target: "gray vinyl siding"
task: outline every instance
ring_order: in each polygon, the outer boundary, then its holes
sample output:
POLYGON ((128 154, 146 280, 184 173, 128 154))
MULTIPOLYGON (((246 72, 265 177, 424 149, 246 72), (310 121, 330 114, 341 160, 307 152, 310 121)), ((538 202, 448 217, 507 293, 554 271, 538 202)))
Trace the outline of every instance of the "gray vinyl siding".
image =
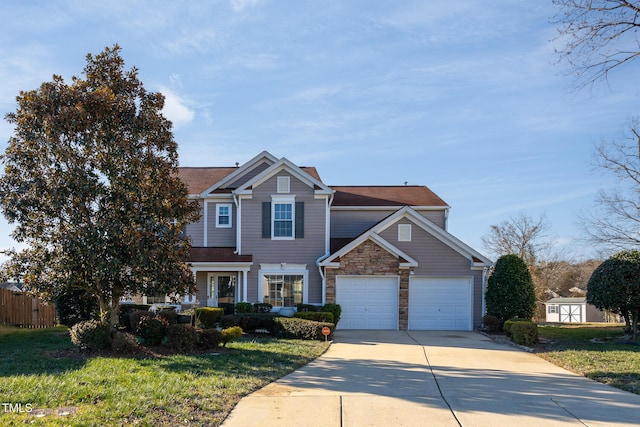
POLYGON ((226 188, 235 189, 241 187, 245 183, 252 179, 259 174, 268 168, 271 165, 266 163, 262 163, 251 170, 242 175, 236 180, 230 184, 226 186, 226 188))
MULTIPOLYGON (((306 264, 308 273, 308 299, 310 303, 322 303, 322 287, 321 278, 315 263, 318 258, 325 254, 325 229, 326 199, 314 199, 314 190, 291 175, 289 194, 295 195, 295 202, 304 202, 304 237, 293 240, 272 240, 268 238, 262 238, 262 202, 271 201, 271 195, 285 195, 277 192, 277 177, 273 177, 253 189, 252 199, 241 199, 242 242, 241 247, 242 254, 253 255, 253 265, 248 276, 248 299, 251 303, 259 300, 259 289, 262 285, 258 276, 261 263, 277 264, 281 263, 300 264, 306 264)), ((283 171, 278 176, 285 176, 283 171)))
POLYGON ((474 277, 474 299, 473 304, 474 320, 474 329, 480 326, 482 315, 482 270, 471 270, 472 261, 437 239, 409 220, 404 219, 399 221, 382 232, 380 236, 387 241, 417 261, 418 265, 414 270, 415 276, 474 277), (404 242, 398 241, 398 224, 412 224, 412 237, 410 242, 404 242))
POLYGON ((207 237, 207 247, 236 247, 236 207, 232 200, 228 201, 208 202, 207 223, 208 232, 207 237), (217 204, 231 204, 231 219, 232 227, 228 228, 216 228, 216 222, 217 204))
POLYGON ((196 247, 200 247, 204 246, 204 213, 203 206, 204 206, 202 201, 198 201, 200 208, 200 218, 198 222, 187 224, 185 228, 186 235, 190 237, 192 246, 196 247))
POLYGON ((331 210, 331 238, 347 238, 356 237, 396 211, 396 208, 387 210, 331 210))
POLYGON ((208 272, 204 271, 197 271, 196 274, 196 288, 197 286, 196 298, 200 305, 201 306, 206 306, 207 300, 207 282, 208 272))
POLYGON ((440 228, 445 229, 446 227, 445 214, 445 210, 417 210, 416 212, 432 222, 440 228))

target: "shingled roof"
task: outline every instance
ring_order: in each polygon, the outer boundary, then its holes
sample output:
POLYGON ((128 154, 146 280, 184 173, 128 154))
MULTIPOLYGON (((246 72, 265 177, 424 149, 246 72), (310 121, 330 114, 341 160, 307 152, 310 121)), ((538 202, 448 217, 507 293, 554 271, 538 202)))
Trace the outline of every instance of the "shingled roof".
POLYGON ((180 167, 178 170, 178 175, 185 183, 187 185, 189 194, 199 194, 206 190, 216 183, 220 181, 237 169, 234 167, 180 167))
POLYGON ((331 188, 336 191, 332 205, 333 207, 342 206, 429 206, 448 207, 447 203, 425 186, 331 186, 331 188))
MULTIPOLYGON (((237 170, 237 167, 178 167, 178 175, 187 185, 189 194, 200 194, 222 180, 229 175, 237 170)), ((301 167, 302 170, 317 180, 321 181, 318 173, 315 167, 301 167)))

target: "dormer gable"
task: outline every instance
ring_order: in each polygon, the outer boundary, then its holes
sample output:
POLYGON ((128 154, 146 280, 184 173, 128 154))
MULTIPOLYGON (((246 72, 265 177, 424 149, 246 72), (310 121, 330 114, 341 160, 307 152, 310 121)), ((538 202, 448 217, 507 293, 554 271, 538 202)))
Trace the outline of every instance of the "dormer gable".
POLYGON ((299 167, 289 160, 283 157, 266 169, 233 191, 237 194, 251 194, 253 189, 280 173, 284 171, 294 177, 314 190, 316 195, 331 195, 335 192, 318 178, 314 168, 307 169, 299 167))
POLYGON ((222 179, 216 182, 201 193, 201 197, 205 197, 213 192, 223 190, 232 190, 245 183, 245 182, 269 167, 278 161, 277 158, 267 151, 263 151, 247 162, 237 168, 222 179), (247 178, 246 180, 242 180, 243 176, 247 178))

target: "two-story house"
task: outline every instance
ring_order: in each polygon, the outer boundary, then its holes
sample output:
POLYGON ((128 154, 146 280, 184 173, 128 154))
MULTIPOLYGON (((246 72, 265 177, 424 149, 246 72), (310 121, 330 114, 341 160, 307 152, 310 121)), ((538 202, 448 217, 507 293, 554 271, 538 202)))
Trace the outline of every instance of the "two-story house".
POLYGON ((187 183, 191 197, 201 204, 201 220, 185 227, 192 243, 190 262, 198 289, 197 295, 186 297, 188 301, 207 306, 223 306, 241 301, 270 303, 276 308, 293 307, 300 303, 320 305, 331 302, 341 304, 342 314, 339 329, 448 329, 471 330, 481 323, 486 273, 491 261, 447 232, 448 205, 425 186, 329 186, 323 183, 315 168, 297 166, 285 158, 280 159, 267 152, 263 152, 244 164, 233 167, 184 167, 179 170, 181 178, 187 183))

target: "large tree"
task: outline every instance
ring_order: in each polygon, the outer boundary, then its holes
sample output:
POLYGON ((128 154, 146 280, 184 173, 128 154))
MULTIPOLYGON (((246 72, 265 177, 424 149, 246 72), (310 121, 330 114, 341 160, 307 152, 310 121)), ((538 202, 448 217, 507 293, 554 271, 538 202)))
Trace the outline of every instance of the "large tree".
POLYGON ((494 270, 488 280, 487 289, 485 297, 487 314, 495 316, 503 322, 515 317, 520 318, 531 319, 534 315, 536 299, 533 282, 528 268, 524 261, 515 254, 501 256, 497 261, 494 270))
POLYGON ((559 26, 560 37, 556 40, 562 44, 557 50, 560 60, 565 61, 570 65, 571 72, 575 74, 579 87, 592 84, 598 81, 607 79, 610 72, 636 59, 640 54, 640 37, 638 31, 640 27, 640 5, 637 1, 621 0, 552 0, 559 10, 554 20, 559 26))
POLYGON ((159 93, 147 92, 138 77, 137 68, 125 71, 119 46, 115 45, 95 56, 87 55, 83 78, 74 77, 69 85, 58 75, 35 90, 21 92, 17 98, 18 107, 15 112, 7 114, 6 119, 16 128, 2 159, 4 174, 0 179, 0 208, 10 223, 16 224, 13 237, 27 248, 13 253, 9 266, 12 274, 23 276, 26 286, 35 292, 53 296, 70 289, 81 289, 98 299, 102 318, 110 321, 113 329, 117 324, 120 298, 126 294, 183 294, 194 290, 192 274, 186 262, 190 243, 182 235, 183 225, 197 217, 198 206, 187 199, 187 187, 177 176, 178 156, 170 122, 161 114, 165 98, 159 93))
POLYGON ((609 310, 620 314, 624 317, 627 324, 627 329, 632 331, 634 340, 637 338, 638 324, 640 317, 640 251, 634 250, 632 251, 621 251, 603 262, 593 273, 588 283, 587 290, 587 302, 602 310, 609 310))

